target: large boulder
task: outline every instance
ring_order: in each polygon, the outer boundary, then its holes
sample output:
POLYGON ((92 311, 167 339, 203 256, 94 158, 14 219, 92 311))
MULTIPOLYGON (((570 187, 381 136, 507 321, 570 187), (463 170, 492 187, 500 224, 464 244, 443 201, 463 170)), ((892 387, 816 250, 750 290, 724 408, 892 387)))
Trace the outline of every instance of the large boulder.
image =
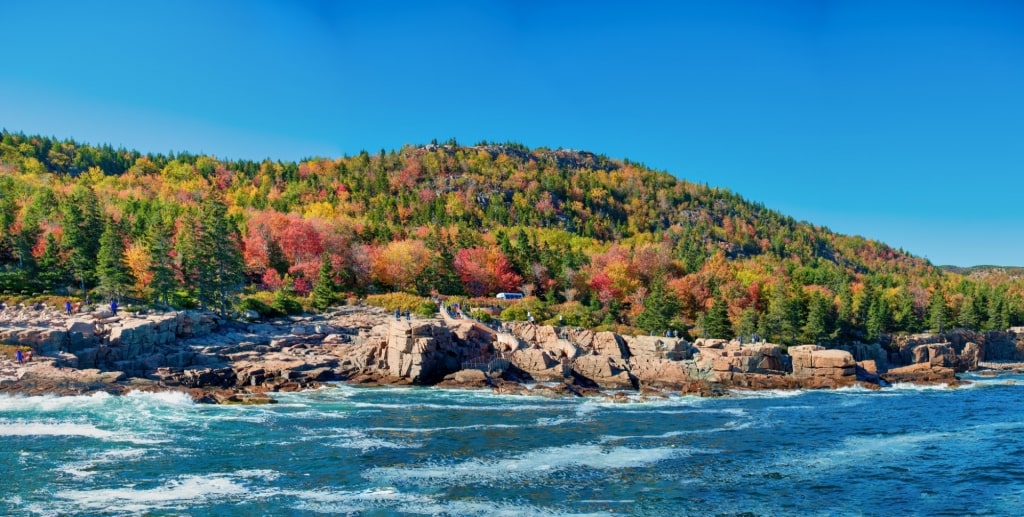
POLYGON ((970 371, 978 369, 979 362, 984 361, 983 350, 981 346, 973 342, 967 342, 964 346, 962 351, 957 358, 956 371, 970 371))
POLYGON ((637 379, 639 385, 679 390, 696 380, 705 380, 707 376, 700 373, 693 361, 673 361, 657 359, 649 357, 631 357, 628 363, 630 373, 637 379))
POLYGON ((942 366, 951 367, 955 362, 955 353, 950 343, 934 343, 914 346, 911 350, 912 359, 912 363, 927 363, 933 366, 942 366))
POLYGON ((634 387, 633 380, 622 364, 618 363, 612 357, 589 354, 577 358, 572 363, 572 372, 578 377, 604 388, 620 389, 634 387))
POLYGON ((851 381, 856 379, 856 362, 850 352, 843 350, 827 350, 817 345, 801 345, 788 348, 789 353, 792 358, 793 376, 801 378, 819 377, 851 381))
POLYGON ((929 363, 918 363, 908 366, 891 369, 880 376, 888 383, 943 384, 954 386, 960 384, 953 369, 948 367, 933 365, 929 363))
POLYGON ((520 370, 526 373, 535 380, 540 381, 547 381, 562 380, 565 376, 566 372, 561 363, 553 357, 546 351, 539 348, 519 349, 510 355, 510 363, 520 370))

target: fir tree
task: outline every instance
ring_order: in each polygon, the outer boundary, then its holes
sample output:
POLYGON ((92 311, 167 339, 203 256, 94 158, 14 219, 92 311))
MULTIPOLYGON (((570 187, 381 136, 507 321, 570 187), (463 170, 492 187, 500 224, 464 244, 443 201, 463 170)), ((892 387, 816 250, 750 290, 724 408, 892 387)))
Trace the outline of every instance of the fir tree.
POLYGON ((112 298, 118 298, 125 292, 126 288, 135 281, 125 261, 125 250, 124 241, 117 223, 108 218, 105 223, 105 227, 99 241, 99 249, 97 253, 96 274, 100 292, 112 298))
POLYGON ((87 284, 91 282, 93 278, 99 245, 96 236, 101 234, 104 229, 97 198, 94 192, 89 188, 79 185, 74 188, 62 206, 63 210, 64 248, 68 250, 70 263, 74 274, 79 280, 84 298, 87 284))
POLYGON ((678 311, 678 303, 673 295, 665 291, 663 282, 657 282, 651 286, 651 291, 644 300, 643 309, 636 319, 636 326, 646 331, 654 333, 660 333, 670 329, 672 320, 678 311))
POLYGON ((146 243, 151 259, 149 270, 152 275, 150 286, 158 303, 162 302, 165 307, 170 307, 169 294, 177 285, 171 257, 171 230, 169 224, 161 217, 156 217, 147 234, 146 243))
POLYGON ((319 271, 318 277, 312 292, 312 303, 314 307, 320 310, 324 310, 334 302, 336 285, 333 279, 333 268, 329 254, 324 253, 322 257, 322 262, 319 271))
POLYGON ((944 333, 947 325, 948 317, 945 296, 941 288, 937 287, 932 293, 929 303, 929 326, 932 331, 939 333, 944 333))
POLYGON ((708 311, 704 318, 704 327, 708 336, 713 338, 722 339, 731 339, 733 336, 732 326, 728 316, 727 303, 720 297, 716 296, 711 307, 708 311))

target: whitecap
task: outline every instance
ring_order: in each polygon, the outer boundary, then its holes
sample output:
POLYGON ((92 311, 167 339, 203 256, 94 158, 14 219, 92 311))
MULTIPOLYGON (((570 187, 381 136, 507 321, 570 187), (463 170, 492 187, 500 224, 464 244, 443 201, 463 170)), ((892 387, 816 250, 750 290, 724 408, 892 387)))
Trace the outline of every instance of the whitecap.
POLYGON ((336 428, 320 428, 316 429, 298 428, 295 437, 298 442, 316 442, 328 447, 351 449, 356 449, 365 453, 378 449, 405 449, 422 447, 421 443, 390 440, 368 434, 366 431, 381 430, 386 428, 368 429, 336 428))
POLYGON ((86 455, 87 459, 76 461, 71 461, 58 466, 55 470, 69 475, 76 478, 83 478, 90 477, 98 472, 94 469, 99 466, 106 464, 119 463, 144 457, 149 452, 145 449, 131 448, 125 449, 118 449, 95 452, 87 451, 74 451, 80 454, 86 455))
POLYGON ((739 390, 733 389, 729 391, 730 395, 736 398, 787 398, 796 397, 811 393, 811 390, 796 389, 788 390, 781 389, 765 390, 739 390))
POLYGON ((147 444, 160 443, 160 441, 140 438, 129 433, 108 431, 89 424, 62 422, 13 422, 0 424, 0 436, 72 436, 92 438, 113 442, 128 442, 140 444, 147 444))
POLYGON ((397 482, 448 486, 454 483, 474 484, 479 483, 499 483, 545 476, 572 468, 583 468, 607 470, 644 467, 667 459, 692 454, 687 450, 667 447, 653 448, 610 447, 597 444, 586 444, 533 450, 518 456, 501 459, 487 459, 477 458, 453 464, 436 463, 416 466, 384 467, 373 468, 363 474, 369 479, 383 481, 393 484, 397 482))
POLYGON ((104 405, 116 397, 105 392, 99 392, 88 395, 70 396, 47 395, 37 396, 8 395, 4 394, 0 395, 0 412, 17 412, 21 411, 44 412, 58 412, 70 410, 79 410, 92 408, 104 405))
POLYGON ((405 494, 392 487, 382 487, 353 492, 347 491, 313 490, 305 491, 283 491, 278 495, 294 497, 300 501, 291 507, 296 510, 331 514, 365 512, 386 510, 390 513, 422 515, 478 516, 494 517, 583 517, 612 515, 606 512, 592 513, 568 513, 557 509, 500 501, 474 500, 439 501, 428 495, 405 494))
POLYGON ((175 391, 169 391, 147 392, 134 390, 129 392, 123 396, 125 401, 134 402, 141 402, 148 405, 163 406, 192 407, 197 405, 194 401, 191 396, 183 392, 175 391))
POLYGON ((243 500, 268 496, 273 492, 255 492, 238 479, 273 479, 273 471, 258 470, 246 471, 242 470, 234 474, 193 475, 183 476, 167 481, 162 485, 151 488, 136 488, 134 484, 119 488, 88 490, 60 490, 53 495, 58 499, 70 502, 76 511, 109 513, 112 509, 119 513, 135 513, 192 508, 201 505, 223 500, 243 500))

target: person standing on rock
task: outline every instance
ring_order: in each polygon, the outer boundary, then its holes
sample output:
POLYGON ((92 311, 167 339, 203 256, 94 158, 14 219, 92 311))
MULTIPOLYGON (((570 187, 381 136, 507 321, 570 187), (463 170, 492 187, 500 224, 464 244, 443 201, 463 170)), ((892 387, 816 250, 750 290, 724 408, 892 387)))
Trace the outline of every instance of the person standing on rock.
POLYGON ((24 364, 24 358, 22 350, 19 347, 16 352, 16 362, 20 365, 24 364))
POLYGON ((118 308, 116 300, 112 300, 110 304, 110 308, 113 316, 117 316, 117 308, 118 308))
POLYGON ((67 315, 71 315, 72 313, 72 303, 70 299, 67 299, 65 303, 65 310, 67 315))

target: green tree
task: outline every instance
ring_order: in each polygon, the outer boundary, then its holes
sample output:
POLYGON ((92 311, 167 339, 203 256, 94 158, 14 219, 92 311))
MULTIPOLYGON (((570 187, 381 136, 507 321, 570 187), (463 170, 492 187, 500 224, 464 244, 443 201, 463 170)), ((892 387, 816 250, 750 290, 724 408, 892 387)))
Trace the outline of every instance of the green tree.
POLYGON ((73 273, 79 280, 84 297, 87 284, 92 282, 99 248, 99 242, 97 238, 104 230, 103 223, 96 194, 92 189, 79 185, 74 187, 62 207, 64 239, 64 248, 68 250, 70 263, 73 273))
POLYGON ((944 293, 939 286, 932 293, 929 302, 929 316, 928 320, 930 329, 935 332, 940 333, 945 332, 946 326, 949 319, 944 293))
POLYGON ((972 296, 965 296, 962 301, 959 312, 957 316, 957 323, 960 327, 978 330, 980 327, 981 317, 975 303, 975 298, 972 296))
POLYGON ((724 339, 730 339, 734 336, 731 323, 728 316, 728 305, 720 296, 716 296, 710 308, 704 318, 704 327, 708 336, 713 338, 724 339))
POLYGON ((831 313, 832 307, 828 300, 820 292, 814 292, 811 296, 808 303, 808 312, 805 324, 802 329, 801 337, 804 342, 817 344, 826 339, 831 334, 833 317, 831 313))
POLYGON ((131 273, 125 261, 125 250, 124 241, 117 223, 108 218, 105 223, 104 229, 99 241, 99 249, 97 253, 96 275, 100 292, 105 295, 114 298, 119 298, 134 281, 131 273))
POLYGON ((748 307, 741 312, 739 322, 737 326, 737 333, 742 338, 752 339, 752 336, 757 333, 759 315, 756 309, 752 307, 748 307))
POLYGON ((867 337, 869 341, 877 341, 881 334, 888 331, 891 320, 891 311, 888 303, 880 296, 876 296, 869 305, 868 314, 866 325, 867 337))
POLYGON ((671 328, 672 320, 678 312, 678 302, 673 295, 665 290, 662 282, 655 282, 652 286, 650 292, 644 300, 643 309, 636 319, 636 326, 646 331, 654 333, 661 333, 671 328))
POLYGON ((47 233, 45 240, 45 246, 42 255, 39 260, 39 278, 43 285, 44 290, 52 291, 65 285, 68 273, 61 255, 62 250, 59 242, 54 233, 47 233))
POLYGON ((326 251, 322 257, 322 262, 319 271, 318 277, 312 292, 312 302, 314 307, 320 310, 324 310, 334 302, 336 286, 333 277, 333 269, 330 256, 326 251))
POLYGON ((241 291, 243 280, 243 265, 240 234, 227 215, 227 208, 223 200, 213 195, 207 195, 200 206, 200 231, 198 243, 199 254, 205 261, 199 268, 201 303, 204 303, 204 293, 219 304, 219 313, 226 316, 229 296, 241 291))
POLYGON ((146 243, 151 259, 149 270, 152 275, 152 280, 150 285, 157 303, 161 303, 166 307, 170 307, 169 294, 177 285, 172 259, 171 226, 161 217, 157 216, 147 232, 146 243))

